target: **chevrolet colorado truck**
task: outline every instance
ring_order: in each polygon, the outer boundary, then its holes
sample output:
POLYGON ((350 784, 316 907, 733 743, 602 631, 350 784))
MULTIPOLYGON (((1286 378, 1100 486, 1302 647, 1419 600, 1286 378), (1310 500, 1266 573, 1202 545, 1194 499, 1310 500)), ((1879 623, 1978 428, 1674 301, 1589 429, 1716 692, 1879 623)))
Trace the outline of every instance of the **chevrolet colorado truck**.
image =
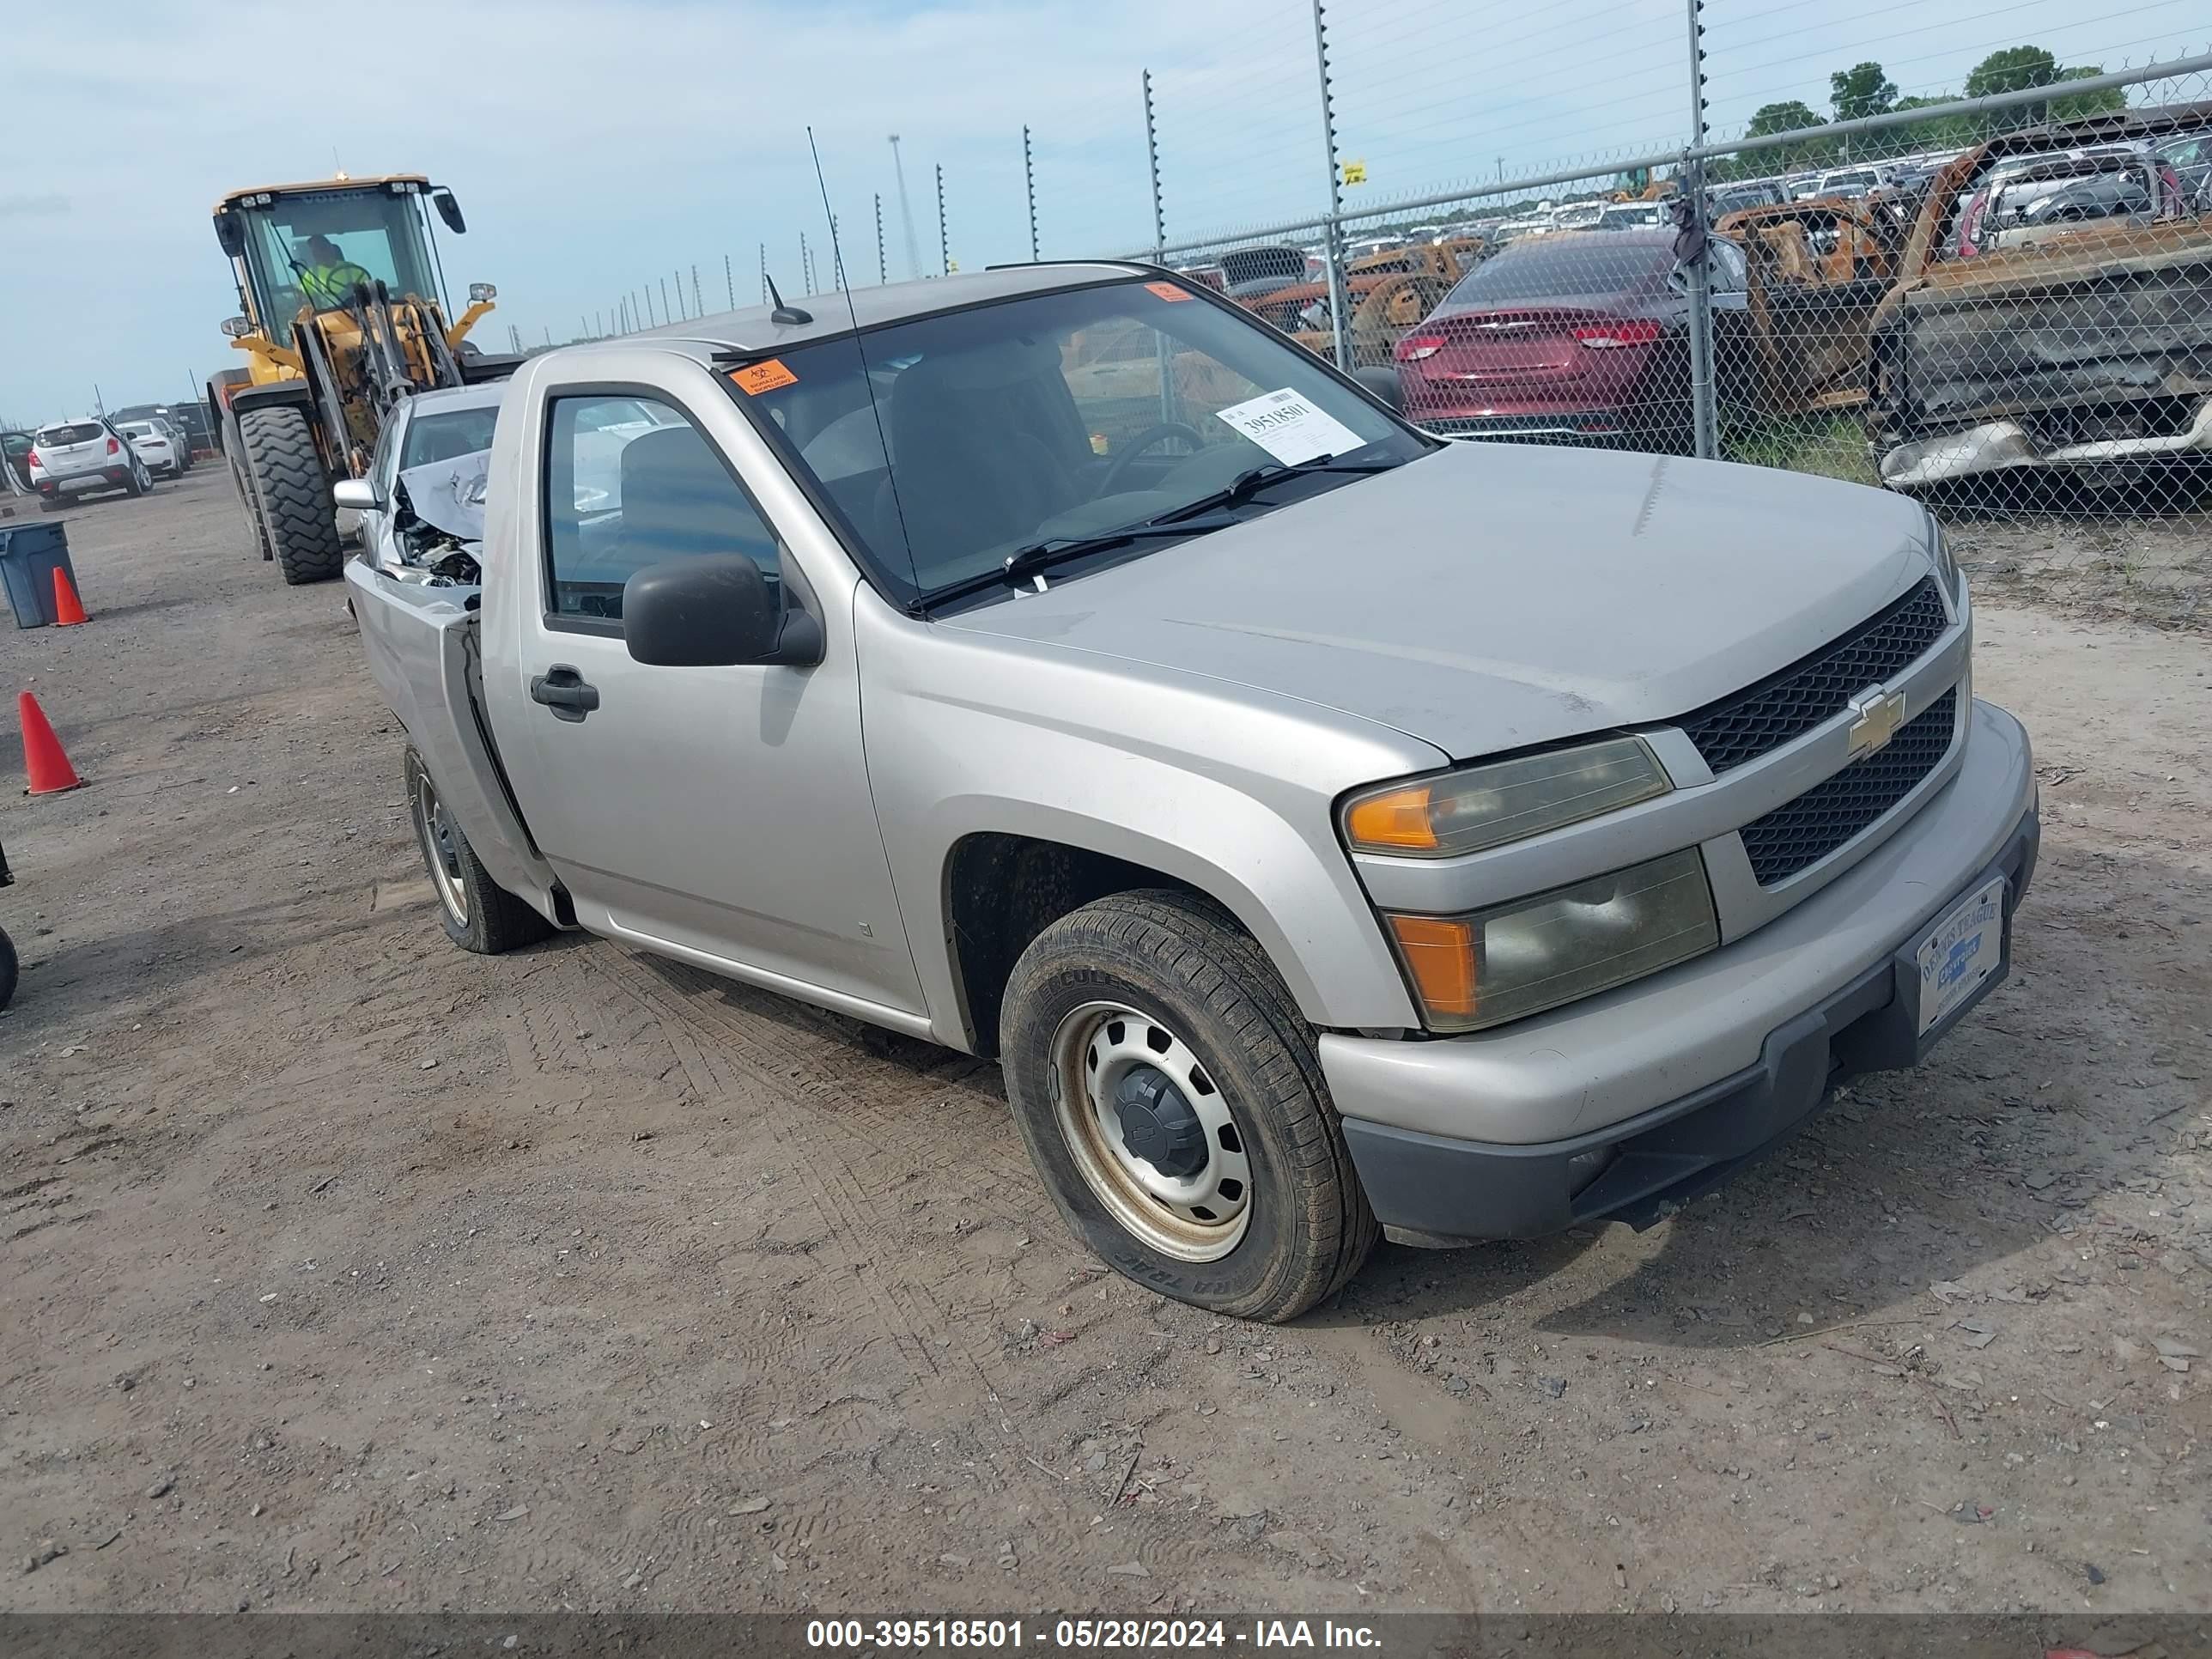
POLYGON ((489 953, 573 927, 1002 1063, 1012 1117, 1074 1233, 1132 1279, 1195 1304, 1253 1319, 1291 1318, 1346 1282, 1380 1233, 1428 1245, 1533 1235, 1607 1218, 1646 1225, 1788 1136, 1852 1074, 1914 1065, 2002 977, 2038 843, 2037 789, 2023 727, 1971 693, 1969 594, 1934 520, 1909 499, 1821 478, 1679 459, 1437 440, 1222 297, 1151 266, 1100 263, 1020 267, 746 311, 538 355, 517 369, 496 414, 471 558, 400 575, 356 560, 346 573, 373 672, 406 732, 406 795, 447 933, 489 953))

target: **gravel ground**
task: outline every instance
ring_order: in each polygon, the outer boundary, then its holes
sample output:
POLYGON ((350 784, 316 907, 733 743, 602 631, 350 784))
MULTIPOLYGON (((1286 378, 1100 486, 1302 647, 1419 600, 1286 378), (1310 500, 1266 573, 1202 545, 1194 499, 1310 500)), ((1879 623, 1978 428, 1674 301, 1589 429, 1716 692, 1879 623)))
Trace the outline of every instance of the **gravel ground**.
POLYGON ((0 1526, 10 1609, 1330 1608, 2184 1610, 2211 1606, 2205 1351, 2212 1349, 2212 1119, 2207 1113, 2212 649, 2197 635, 1984 605, 1976 689, 2021 712, 2037 738, 2047 818, 2043 869, 2019 925, 2015 973, 1921 1073, 1862 1082, 1779 1157, 1657 1228, 1438 1255, 1388 1247, 1339 1301, 1287 1329, 1232 1327, 1108 1277, 1070 1242, 1029 1172, 995 1069, 579 937, 494 960, 454 951, 436 927, 401 805, 397 734, 331 586, 289 590, 251 552, 226 478, 210 468, 138 501, 87 504, 69 522, 89 627, 0 635, 0 690, 37 691, 89 787, 27 800, 14 732, 0 736, 0 836, 21 878, 0 908, 24 955, 24 985, 0 1032, 0 1526))

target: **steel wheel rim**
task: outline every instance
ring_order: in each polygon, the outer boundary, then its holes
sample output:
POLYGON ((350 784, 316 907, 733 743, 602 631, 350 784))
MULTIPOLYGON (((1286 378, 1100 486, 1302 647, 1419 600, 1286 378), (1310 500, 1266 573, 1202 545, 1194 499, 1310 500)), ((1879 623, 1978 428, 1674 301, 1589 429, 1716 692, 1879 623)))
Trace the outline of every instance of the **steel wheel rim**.
POLYGON ((418 831, 425 847, 427 865, 441 903, 457 924, 465 927, 468 924, 467 902, 461 872, 459 830, 445 816, 434 784, 425 772, 417 775, 414 794, 414 807, 418 831))
POLYGON ((1060 1021, 1053 1038, 1048 1085, 1058 1127, 1085 1184, 1123 1228, 1149 1248, 1178 1261, 1202 1262, 1221 1260, 1243 1243, 1252 1209, 1252 1176, 1245 1136, 1228 1102, 1187 1043, 1164 1022, 1121 1004, 1093 1001, 1073 1010, 1060 1021), (1167 1174, 1130 1146, 1115 1099, 1115 1089, 1140 1066, 1163 1075, 1203 1129, 1204 1164, 1192 1174, 1167 1174))

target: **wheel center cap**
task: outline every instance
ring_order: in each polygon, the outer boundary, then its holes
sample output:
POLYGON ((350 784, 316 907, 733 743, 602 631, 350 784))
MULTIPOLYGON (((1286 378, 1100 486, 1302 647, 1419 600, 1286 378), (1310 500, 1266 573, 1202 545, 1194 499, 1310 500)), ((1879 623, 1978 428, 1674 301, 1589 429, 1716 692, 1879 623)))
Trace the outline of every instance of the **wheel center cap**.
POLYGON ((1208 1162, 1204 1126, 1182 1094, 1163 1072, 1148 1065, 1137 1065, 1124 1074, 1115 1085, 1113 1102, 1120 1121, 1123 1144, 1130 1153, 1148 1162, 1161 1176, 1182 1180, 1198 1174, 1208 1162))

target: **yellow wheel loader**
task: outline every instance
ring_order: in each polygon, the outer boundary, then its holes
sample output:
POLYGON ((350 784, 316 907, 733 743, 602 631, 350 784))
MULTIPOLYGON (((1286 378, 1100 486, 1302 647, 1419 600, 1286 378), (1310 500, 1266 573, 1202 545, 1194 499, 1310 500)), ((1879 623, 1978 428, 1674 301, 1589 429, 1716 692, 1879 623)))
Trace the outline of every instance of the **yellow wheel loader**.
POLYGON ((416 392, 501 379, 520 359, 483 356, 465 337, 492 305, 493 288, 472 284, 468 310, 449 325, 430 210, 456 235, 466 226, 453 192, 417 174, 352 179, 342 174, 327 181, 238 190, 221 199, 213 214, 217 240, 231 264, 242 311, 222 325, 246 365, 221 372, 207 386, 208 405, 264 559, 274 559, 289 585, 337 577, 344 557, 331 490, 335 481, 365 475, 388 415, 398 400, 416 392))

